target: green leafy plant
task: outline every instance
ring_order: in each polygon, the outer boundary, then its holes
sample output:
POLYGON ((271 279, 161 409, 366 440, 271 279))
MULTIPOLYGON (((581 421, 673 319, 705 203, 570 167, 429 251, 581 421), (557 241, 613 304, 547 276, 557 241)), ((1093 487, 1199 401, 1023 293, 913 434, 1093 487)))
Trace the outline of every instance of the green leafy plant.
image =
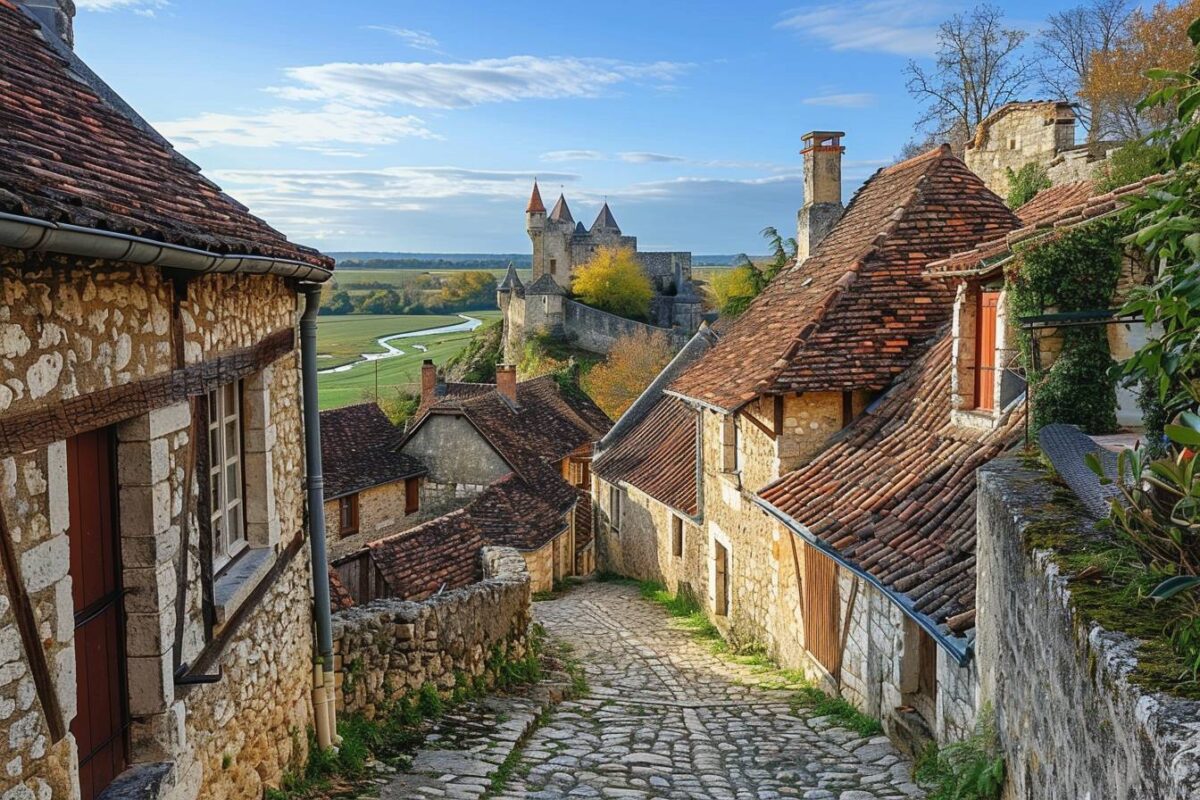
MULTIPOLYGON (((1108 311, 1112 304, 1124 254, 1123 238, 1130 232, 1129 222, 1119 219, 1106 219, 1049 236, 1020 249, 1006 276, 1009 305, 1015 317, 1039 316, 1048 312, 1108 311)), ((1033 390, 1033 424, 1036 429, 1052 423, 1075 424, 1090 433, 1107 433, 1116 429, 1117 381, 1105 326, 1074 326, 1057 329, 1062 341, 1061 353, 1049 368, 1038 368, 1033 357, 1034 340, 1028 330, 1018 333, 1020 355, 1033 390)))
POLYGON ((1052 184, 1043 165, 1037 162, 1029 162, 1016 171, 1010 167, 1006 168, 1006 177, 1009 188, 1009 192, 1006 201, 1009 207, 1015 209, 1021 207, 1031 200, 1042 190, 1050 188, 1052 184))
POLYGON ((1000 752, 993 711, 989 706, 985 706, 979 716, 974 733, 967 739, 939 749, 932 745, 917 762, 913 775, 919 783, 928 789, 927 800, 999 800, 1006 774, 1005 760, 1000 752))

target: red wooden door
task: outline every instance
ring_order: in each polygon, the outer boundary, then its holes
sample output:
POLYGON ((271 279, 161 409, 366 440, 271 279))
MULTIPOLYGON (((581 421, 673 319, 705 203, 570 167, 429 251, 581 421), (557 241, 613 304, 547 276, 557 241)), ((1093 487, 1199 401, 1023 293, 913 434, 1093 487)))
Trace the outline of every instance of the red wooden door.
POLYGON ((976 391, 976 407, 983 410, 993 410, 995 406, 995 391, 997 360, 996 355, 997 311, 999 292, 981 292, 977 316, 976 391))
POLYGON ((91 800, 99 795, 127 765, 126 735, 128 724, 124 685, 123 621, 111 432, 104 430, 84 434, 68 442, 68 469, 70 516, 69 532, 75 616, 75 641, 78 712, 70 727, 78 745, 82 799, 91 800))

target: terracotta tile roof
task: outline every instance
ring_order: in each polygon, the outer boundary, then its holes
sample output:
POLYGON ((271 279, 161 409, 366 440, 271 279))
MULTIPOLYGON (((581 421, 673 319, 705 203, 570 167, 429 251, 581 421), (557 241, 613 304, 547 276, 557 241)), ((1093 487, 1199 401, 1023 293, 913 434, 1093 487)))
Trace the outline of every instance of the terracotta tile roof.
POLYGON ((1018 211, 1026 224, 1001 236, 982 241, 974 247, 929 264, 927 273, 937 276, 970 275, 981 276, 999 272, 1016 246, 1031 242, 1055 231, 1085 223, 1114 213, 1125 207, 1129 196, 1142 193, 1151 186, 1164 180, 1164 176, 1155 175, 1100 195, 1085 195, 1080 199, 1082 187, 1072 184, 1076 188, 1054 193, 1039 201, 1042 195, 1054 190, 1045 190, 1026 205, 1034 208, 1023 207, 1018 211))
POLYGON ((70 53, 58 51, 42 37, 41 29, 10 2, 0 3, 0 211, 42 220, 116 232, 217 253, 268 256, 332 269, 333 261, 314 250, 294 244, 220 190, 132 112, 122 109, 106 87, 70 53))
POLYGON ((601 453, 593 463, 593 472, 609 483, 625 482, 674 509, 692 517, 697 516, 697 414, 682 401, 665 395, 653 408, 612 446, 601 453))
POLYGON ((327 499, 333 499, 398 480, 424 474, 427 470, 417 459, 396 450, 400 439, 400 432, 387 418, 377 405, 373 402, 321 412, 321 447, 327 499))
POLYGON ((740 317, 723 330, 721 340, 670 387, 671 392, 732 412, 760 394, 815 390, 882 389, 914 360, 914 345, 925 343, 951 315, 952 290, 947 283, 930 279, 922 272, 927 263, 1018 226, 1018 219, 946 146, 877 172, 858 192, 840 221, 806 261, 781 273, 740 317))
POLYGON ((443 586, 447 591, 464 587, 481 579, 480 549, 485 545, 479 526, 462 508, 404 532, 369 544, 370 557, 388 587, 391 596, 408 600, 422 600, 438 592, 443 586))
POLYGON ((355 603, 354 599, 345 585, 334 567, 330 566, 328 572, 330 588, 330 601, 332 610, 335 611, 345 610, 354 607, 355 603))
POLYGON ((947 330, 879 402, 838 436, 834 443, 809 463, 774 482, 759 493, 761 501, 805 528, 809 537, 840 560, 872 575, 887 589, 906 598, 907 613, 915 613, 958 636, 973 627, 975 607, 975 469, 1021 441, 1024 417, 1023 408, 1011 413, 996 431, 969 429, 951 424, 951 338, 947 330))
POLYGON ((1062 184, 1041 190, 1029 201, 1015 211, 1024 226, 1033 225, 1045 219, 1054 217, 1063 209, 1086 202, 1095 192, 1095 183, 1088 179, 1074 182, 1062 184))
POLYGON ((466 507, 466 511, 488 545, 506 546, 528 551, 539 549, 566 530, 568 523, 563 509, 549 502, 518 475, 514 473, 492 484, 466 507))

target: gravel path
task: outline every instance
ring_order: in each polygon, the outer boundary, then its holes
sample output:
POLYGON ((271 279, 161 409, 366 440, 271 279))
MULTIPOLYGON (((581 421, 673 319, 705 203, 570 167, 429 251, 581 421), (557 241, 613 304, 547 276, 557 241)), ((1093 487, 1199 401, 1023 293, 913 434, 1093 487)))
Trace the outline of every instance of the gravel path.
POLYGON ((627 798, 765 800, 802 797, 811 800, 869 800, 923 796, 910 780, 911 767, 883 736, 863 738, 820 717, 793 715, 790 693, 754 685, 759 679, 753 670, 723 661, 684 631, 676 629, 663 609, 641 598, 635 587, 613 583, 588 583, 575 588, 558 600, 536 603, 535 613, 550 635, 570 643, 586 669, 592 691, 587 698, 563 703, 527 740, 505 789, 495 798, 545 800, 565 798, 627 798))

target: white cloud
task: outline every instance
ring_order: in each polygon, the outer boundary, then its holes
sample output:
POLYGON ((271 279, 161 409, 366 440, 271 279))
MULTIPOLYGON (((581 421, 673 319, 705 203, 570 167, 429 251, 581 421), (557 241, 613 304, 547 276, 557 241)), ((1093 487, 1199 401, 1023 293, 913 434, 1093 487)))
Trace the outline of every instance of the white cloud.
POLYGON ((937 24, 947 15, 947 6, 937 0, 860 0, 841 4, 831 4, 789 11, 775 27, 795 31, 806 37, 821 41, 834 50, 879 51, 906 56, 928 56, 936 50, 937 24))
POLYGON ((670 83, 687 69, 687 65, 671 62, 635 63, 610 60, 558 57, 511 56, 506 58, 450 63, 397 62, 368 64, 338 63, 292 68, 285 72, 295 85, 272 88, 273 93, 290 100, 334 101, 364 106, 398 104, 424 108, 461 108, 488 103, 535 99, 595 97, 623 82, 640 82, 670 83))
POLYGON ((683 157, 650 152, 623 152, 618 155, 621 160, 630 163, 642 164, 651 163, 677 163, 687 161, 683 157))
POLYGON ((805 98, 802 100, 802 104, 817 106, 843 108, 865 108, 875 105, 876 99, 875 95, 870 93, 844 93, 840 94, 830 94, 805 98))
MULTIPOLYGON (((282 108, 247 114, 205 113, 192 118, 156 123, 155 128, 182 150, 219 146, 257 147, 343 145, 387 145, 407 137, 436 138, 419 118, 410 115, 394 116, 378 111, 331 104, 312 110, 282 108)), ((331 148, 341 156, 349 152, 344 148, 331 148)))
POLYGON ((388 33, 402 40, 410 47, 414 49, 428 51, 436 53, 440 52, 440 42, 428 32, 387 25, 371 25, 366 29, 388 33))
POLYGON ((602 152, 596 150, 576 149, 569 149, 567 150, 561 150, 551 151, 544 153, 540 157, 542 161, 551 162, 586 161, 604 160, 608 157, 602 152))
POLYGON ((130 10, 140 14, 153 15, 155 10, 169 5, 167 0, 76 0, 76 8, 82 11, 93 11, 104 12, 120 10, 130 10))

